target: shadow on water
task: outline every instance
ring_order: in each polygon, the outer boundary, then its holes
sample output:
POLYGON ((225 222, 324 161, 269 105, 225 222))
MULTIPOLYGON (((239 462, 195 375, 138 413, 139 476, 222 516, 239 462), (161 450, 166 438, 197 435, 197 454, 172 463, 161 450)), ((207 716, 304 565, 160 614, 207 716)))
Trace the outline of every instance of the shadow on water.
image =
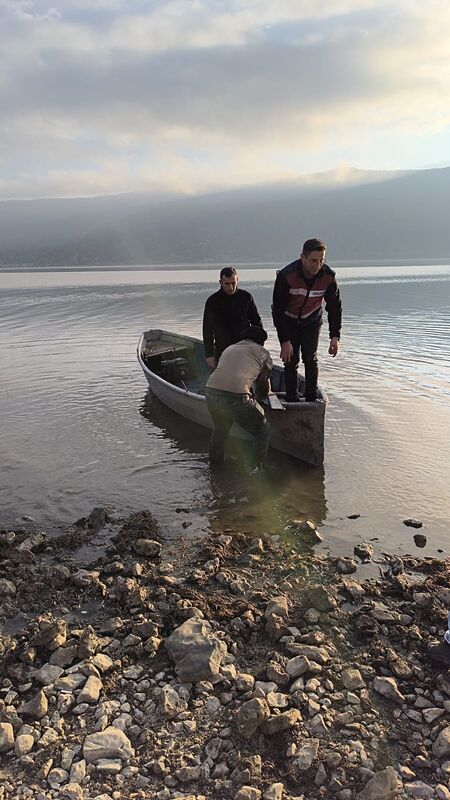
POLYGON ((176 448, 177 452, 186 454, 204 468, 205 483, 194 509, 208 517, 211 528, 223 530, 227 528, 253 534, 284 534, 292 519, 311 519, 318 525, 322 525, 327 516, 323 467, 312 467, 274 450, 270 450, 265 470, 261 475, 251 475, 249 468, 249 444, 240 440, 230 439, 227 446, 227 458, 223 465, 208 465, 209 431, 181 417, 162 404, 149 390, 146 394, 139 410, 143 418, 153 426, 148 435, 154 435, 155 427, 176 448))

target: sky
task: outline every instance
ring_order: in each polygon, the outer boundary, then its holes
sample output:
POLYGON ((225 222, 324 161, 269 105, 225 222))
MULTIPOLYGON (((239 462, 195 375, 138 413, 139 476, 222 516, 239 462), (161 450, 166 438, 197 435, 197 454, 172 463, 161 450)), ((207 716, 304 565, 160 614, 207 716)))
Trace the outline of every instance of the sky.
POLYGON ((346 180, 353 170, 406 170, 448 166, 450 162, 450 0, 152 0, 62 0, 52 3, 41 0, 0 0, 0 50, 3 56, 0 77, 0 198, 79 196, 131 192, 192 195, 223 188, 296 179, 332 170, 335 180, 346 180))

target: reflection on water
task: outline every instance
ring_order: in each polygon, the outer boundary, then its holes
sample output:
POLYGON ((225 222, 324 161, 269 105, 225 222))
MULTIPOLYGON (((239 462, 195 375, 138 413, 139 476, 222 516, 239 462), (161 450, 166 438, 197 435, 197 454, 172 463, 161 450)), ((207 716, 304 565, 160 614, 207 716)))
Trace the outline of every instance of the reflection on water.
POLYGON ((324 489, 324 469, 309 467, 284 454, 270 449, 265 472, 260 476, 251 476, 246 466, 246 458, 241 449, 249 446, 246 442, 230 439, 227 446, 227 458, 225 464, 212 467, 208 464, 209 431, 186 420, 163 405, 149 390, 140 408, 141 415, 151 426, 147 434, 153 438, 155 425, 166 439, 174 444, 177 452, 200 458, 205 462, 205 474, 208 484, 207 502, 202 511, 209 516, 212 526, 222 529, 228 527, 251 533, 282 533, 287 523, 294 518, 314 520, 318 526, 325 520, 327 513, 324 489))

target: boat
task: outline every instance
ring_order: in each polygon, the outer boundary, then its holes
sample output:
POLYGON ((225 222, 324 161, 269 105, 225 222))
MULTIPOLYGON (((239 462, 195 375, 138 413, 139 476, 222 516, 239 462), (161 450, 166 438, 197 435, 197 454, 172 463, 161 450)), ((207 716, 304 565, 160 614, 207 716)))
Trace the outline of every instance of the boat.
MULTIPOLYGON (((207 407, 205 395, 205 386, 211 372, 207 366, 203 342, 187 335, 173 333, 160 329, 153 329, 141 333, 137 349, 137 358, 153 394, 166 406, 183 417, 204 427, 213 428, 207 407)), ((270 446, 306 463, 316 466, 322 465, 324 460, 324 432, 327 397, 325 391, 319 386, 317 402, 311 403, 302 399, 298 402, 285 404, 284 369, 274 364, 271 377, 272 392, 264 403, 266 414, 270 427, 270 446)), ((235 424, 231 430, 231 435, 246 439, 250 436, 235 424)), ((299 376, 299 391, 301 395, 304 386, 304 379, 299 376)))

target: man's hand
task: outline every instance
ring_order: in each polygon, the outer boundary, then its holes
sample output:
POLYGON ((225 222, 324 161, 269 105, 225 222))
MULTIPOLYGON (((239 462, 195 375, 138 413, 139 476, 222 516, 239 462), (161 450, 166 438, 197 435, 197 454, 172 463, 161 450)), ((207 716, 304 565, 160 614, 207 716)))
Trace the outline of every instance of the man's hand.
POLYGON ((293 349, 292 345, 290 341, 282 342, 281 348, 280 355, 281 360, 284 364, 289 363, 292 357, 293 353, 293 349))
POLYGON ((333 337, 330 341, 330 343, 328 351, 331 356, 334 357, 337 355, 339 347, 339 340, 337 337, 333 337))
POLYGON ((206 360, 207 364, 210 369, 215 369, 216 365, 216 361, 214 356, 210 357, 207 357, 206 360))

